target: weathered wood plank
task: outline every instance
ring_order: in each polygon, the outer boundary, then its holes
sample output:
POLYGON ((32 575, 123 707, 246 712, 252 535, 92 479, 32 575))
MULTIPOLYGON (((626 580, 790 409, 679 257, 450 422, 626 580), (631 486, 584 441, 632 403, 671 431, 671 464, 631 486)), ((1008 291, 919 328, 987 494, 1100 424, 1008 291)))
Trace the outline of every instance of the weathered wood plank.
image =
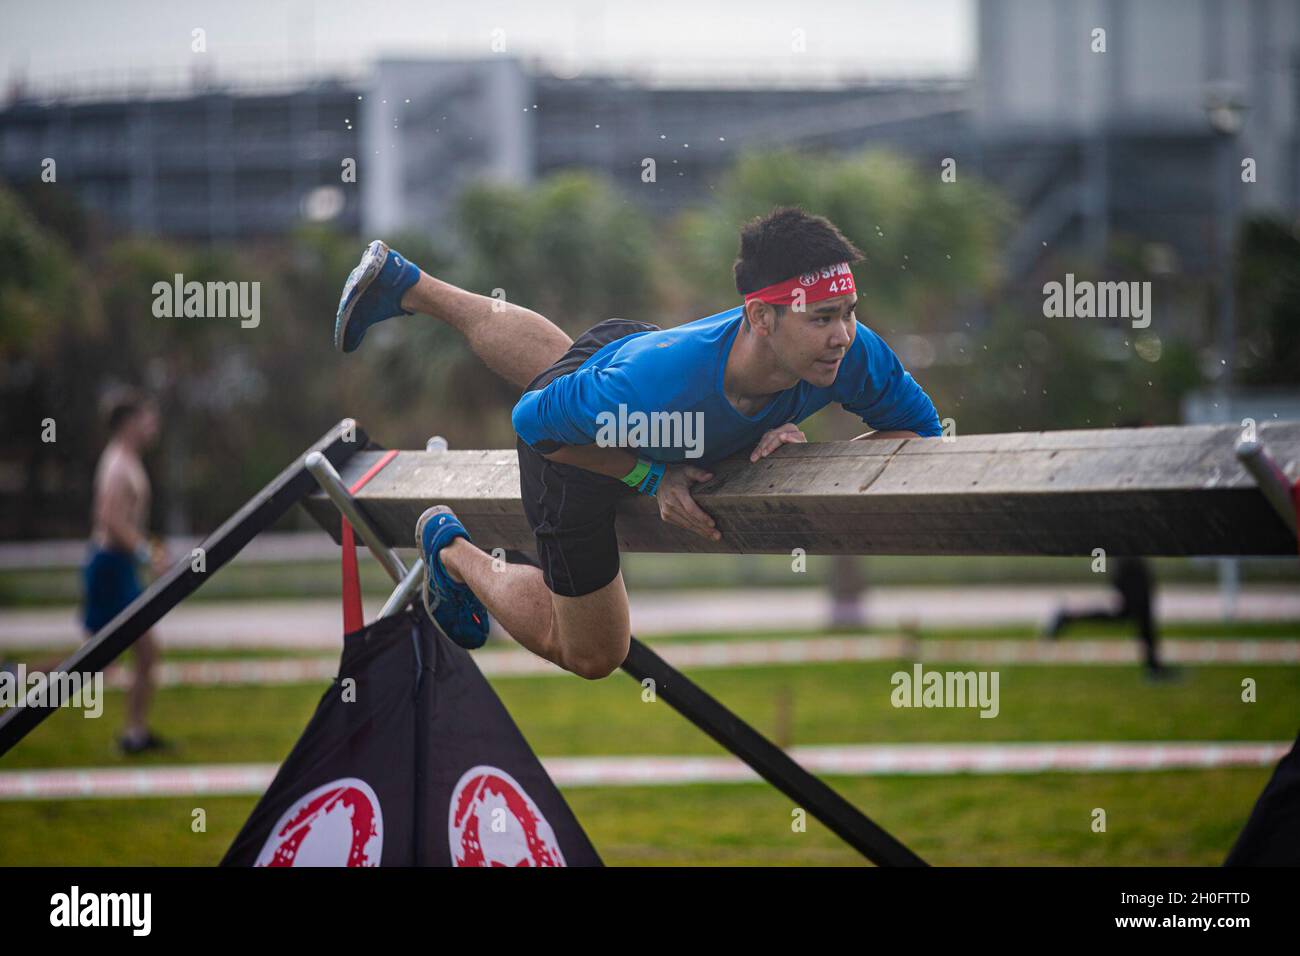
MULTIPOLYGON (((871 554, 958 554, 1089 555, 1098 547, 1113 555, 1295 555, 1296 542, 1233 455, 1241 430, 1234 426, 1187 426, 962 436, 951 442, 935 439, 789 444, 756 464, 741 456, 716 465, 714 479, 695 488, 696 501, 717 520, 724 537, 717 544, 660 521, 654 500, 635 497, 620 505, 617 531, 624 551, 748 553, 871 554)), ((357 497, 389 545, 411 547, 415 519, 430 503, 450 504, 483 548, 531 549, 533 540, 520 504, 516 453, 512 450, 401 452, 357 497)), ((1300 473, 1300 422, 1261 425, 1258 435, 1293 481, 1300 473)), ((305 503, 315 518, 337 536, 337 513, 319 493, 305 503)), ((346 463, 342 477, 348 483, 374 463, 378 454, 362 451, 346 463)))

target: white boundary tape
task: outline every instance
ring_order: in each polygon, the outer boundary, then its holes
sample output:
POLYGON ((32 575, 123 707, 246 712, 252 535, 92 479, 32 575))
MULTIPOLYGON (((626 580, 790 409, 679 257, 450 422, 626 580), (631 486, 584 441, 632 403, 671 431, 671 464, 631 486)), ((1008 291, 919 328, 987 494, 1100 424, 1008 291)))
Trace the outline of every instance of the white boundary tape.
MULTIPOLYGON (((789 754, 811 772, 831 776, 986 774, 1062 772, 1125 772, 1226 767, 1265 767, 1273 765, 1290 747, 1292 742, 1089 742, 1085 743, 920 744, 813 746, 793 748, 789 754)), ((125 768, 0 771, 0 801, 49 799, 261 794, 279 769, 276 764, 247 764, 125 768)), ((760 779, 747 765, 732 757, 658 756, 543 758, 546 769, 560 787, 679 785, 683 784, 747 782, 760 779)))
MULTIPOLYGON (((904 637, 830 637, 824 638, 686 643, 657 642, 654 648, 679 669, 696 669, 807 664, 852 661, 904 660, 930 663, 953 662, 1017 665, 1134 665, 1142 659, 1134 642, 1111 640, 1071 641, 1049 643, 1026 640, 915 640, 904 637)), ((161 664, 157 675, 159 686, 238 686, 329 682, 337 672, 336 656, 273 659, 219 659, 176 661, 161 664)), ((1193 665, 1245 663, 1260 666, 1300 665, 1300 640, 1170 640, 1160 643, 1162 659, 1170 664, 1193 665)), ((474 658, 485 675, 499 677, 562 675, 564 671, 526 651, 515 649, 477 652, 474 658)), ((109 674, 109 687, 123 688, 130 680, 120 668, 109 674)))
POLYGON ((268 787, 278 767, 274 764, 234 764, 131 768, 79 768, 37 771, 0 771, 0 800, 6 800, 199 795, 229 795, 261 793, 268 787))

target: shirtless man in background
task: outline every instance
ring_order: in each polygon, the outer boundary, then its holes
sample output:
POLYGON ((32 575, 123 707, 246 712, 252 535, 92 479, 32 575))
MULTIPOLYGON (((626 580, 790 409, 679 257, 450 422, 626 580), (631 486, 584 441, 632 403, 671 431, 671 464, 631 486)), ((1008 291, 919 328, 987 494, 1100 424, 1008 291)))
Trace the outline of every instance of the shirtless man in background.
MULTIPOLYGON (((146 531, 152 490, 141 457, 158 439, 159 409, 150 397, 134 390, 124 390, 111 395, 106 403, 110 439, 98 461, 94 479, 93 527, 84 573, 84 623, 88 636, 92 636, 142 593, 136 565, 150 566, 155 574, 161 574, 167 564, 163 547, 151 543, 146 531)), ((160 653, 152 630, 134 642, 135 669, 127 697, 127 722, 119 746, 124 753, 134 754, 167 746, 148 729, 147 714, 152 693, 154 670, 160 653)))

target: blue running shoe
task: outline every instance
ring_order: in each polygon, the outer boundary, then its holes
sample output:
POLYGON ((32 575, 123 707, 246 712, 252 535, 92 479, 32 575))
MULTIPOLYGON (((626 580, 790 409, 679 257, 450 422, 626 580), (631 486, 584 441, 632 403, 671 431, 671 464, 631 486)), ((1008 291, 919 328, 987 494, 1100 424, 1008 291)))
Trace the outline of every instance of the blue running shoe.
POLYGON ((423 513, 417 521, 416 542, 424 557, 427 575, 422 594, 426 612, 449 638, 464 648, 473 649, 483 646, 488 635, 490 620, 486 608, 466 584, 455 582, 445 569, 439 556, 440 550, 457 537, 472 540, 463 525, 447 506, 434 506, 423 513))
POLYGON ((350 352, 358 348, 366 332, 371 326, 394 316, 413 314, 400 306, 401 296, 419 280, 420 271, 417 266, 389 248, 383 241, 375 240, 370 243, 357 266, 350 274, 345 284, 337 313, 334 337, 335 348, 343 352, 350 352))

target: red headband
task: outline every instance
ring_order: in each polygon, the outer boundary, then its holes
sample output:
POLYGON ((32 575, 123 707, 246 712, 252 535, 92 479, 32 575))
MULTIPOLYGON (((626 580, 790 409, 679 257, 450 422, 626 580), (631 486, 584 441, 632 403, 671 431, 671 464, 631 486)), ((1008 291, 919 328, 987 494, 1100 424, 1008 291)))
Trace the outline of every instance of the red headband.
POLYGON ((844 262, 839 264, 825 267, 755 291, 745 295, 745 303, 757 299, 773 305, 791 305, 794 301, 796 291, 803 290, 804 302, 811 303, 857 291, 849 264, 844 262))

